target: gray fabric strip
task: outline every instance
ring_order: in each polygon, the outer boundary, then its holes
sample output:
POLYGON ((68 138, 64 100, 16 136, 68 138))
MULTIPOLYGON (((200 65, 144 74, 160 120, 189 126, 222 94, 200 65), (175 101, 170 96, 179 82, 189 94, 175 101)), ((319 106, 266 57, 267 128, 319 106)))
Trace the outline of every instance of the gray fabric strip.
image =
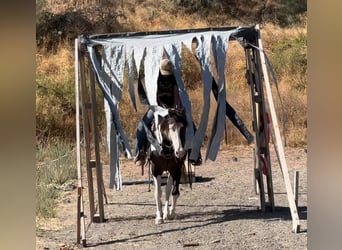
POLYGON ((130 98, 132 102, 133 108, 137 111, 135 95, 134 86, 134 77, 133 58, 133 47, 130 47, 126 53, 127 56, 126 61, 127 59, 127 64, 128 76, 129 88, 128 89, 130 98))
POLYGON ((225 125, 226 101, 225 73, 224 71, 226 62, 226 53, 228 46, 229 36, 225 37, 218 36, 213 38, 213 50, 217 52, 213 55, 217 58, 215 58, 216 67, 218 72, 218 99, 217 103, 218 103, 213 129, 210 142, 207 150, 206 159, 211 159, 209 160, 215 161, 224 132, 225 125))
POLYGON ((175 43, 168 46, 165 46, 165 50, 169 57, 169 60, 173 63, 174 67, 174 73, 177 84, 179 90, 179 94, 182 104, 185 109, 186 114, 186 118, 189 125, 186 130, 186 135, 184 148, 187 149, 191 148, 191 143, 194 133, 192 124, 191 105, 190 99, 186 92, 183 81, 181 77, 181 57, 182 49, 180 41, 179 43, 175 43))
POLYGON ((126 135, 122 127, 121 123, 119 119, 119 116, 116 105, 117 104, 117 100, 111 95, 111 91, 104 81, 103 76, 104 74, 100 67, 100 65, 95 56, 94 48, 90 46, 88 46, 89 55, 90 61, 95 71, 100 88, 103 92, 104 96, 108 102, 113 118, 113 123, 114 123, 118 133, 120 136, 120 143, 121 143, 127 157, 131 158, 132 156, 130 146, 126 135))
MULTIPOLYGON (((210 141, 207 152, 207 158, 215 160, 224 131, 225 113, 225 83, 224 78, 225 54, 231 32, 232 33, 238 32, 239 28, 231 30, 224 30, 218 31, 213 30, 184 33, 185 34, 169 33, 135 36, 122 36, 113 38, 99 39, 87 39, 87 46, 90 57, 90 61, 95 71, 98 82, 111 111, 112 121, 107 121, 108 127, 115 127, 115 136, 112 129, 108 129, 111 151, 115 159, 115 152, 118 152, 118 142, 122 145, 126 157, 132 158, 131 152, 127 137, 123 129, 119 119, 118 104, 122 96, 124 69, 126 62, 128 66, 129 92, 134 109, 136 109, 136 103, 134 95, 134 78, 133 57, 137 71, 139 72, 142 60, 144 57, 145 81, 145 87, 148 100, 150 105, 157 105, 156 101, 157 79, 159 71, 159 66, 164 48, 175 67, 174 71, 182 103, 186 111, 186 115, 189 126, 186 131, 186 138, 185 149, 192 149, 190 159, 196 159, 198 155, 207 129, 210 106, 210 95, 212 83, 212 71, 210 65, 210 44, 212 37, 217 42, 214 49, 216 65, 219 77, 218 82, 218 105, 217 109, 210 141), (200 62, 202 71, 204 106, 198 130, 194 133, 192 124, 191 105, 190 99, 185 89, 181 76, 181 49, 183 44, 191 50, 191 46, 193 38, 197 38, 199 42, 199 46, 196 51, 196 55, 200 62), (103 49, 104 70, 102 70, 96 57, 94 47, 96 45, 102 45, 103 49)), ((119 190, 121 180, 119 177, 114 183, 119 190)), ((120 169, 118 164, 116 170, 113 174, 118 177, 120 169)))
POLYGON ((204 36, 199 36, 196 38, 198 43, 195 53, 196 57, 200 63, 201 67, 202 78, 203 84, 203 98, 204 102, 203 109, 200 122, 197 130, 193 139, 193 145, 189 159, 194 160, 198 158, 200 151, 201 146, 205 135, 208 123, 209 114, 210 108, 210 96, 212 80, 212 71, 210 63, 210 46, 211 34, 208 34, 204 36))

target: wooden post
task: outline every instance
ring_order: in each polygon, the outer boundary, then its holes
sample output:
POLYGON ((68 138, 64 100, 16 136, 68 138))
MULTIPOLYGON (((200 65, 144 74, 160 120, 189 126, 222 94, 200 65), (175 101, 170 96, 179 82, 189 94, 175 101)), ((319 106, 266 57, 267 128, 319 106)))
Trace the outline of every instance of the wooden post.
POLYGON ((79 64, 78 51, 79 53, 78 46, 78 39, 75 39, 75 90, 76 112, 76 160, 77 168, 78 184, 77 191, 78 189, 77 196, 77 244, 83 243, 81 244, 86 247, 85 217, 84 219, 84 208, 82 191, 83 187, 82 182, 81 156, 80 141, 80 116, 79 111, 80 107, 79 102, 79 64))
POLYGON ((279 155, 280 165, 282 171, 286 189, 287 193, 288 201, 290 206, 290 210, 293 224, 292 230, 297 233, 299 230, 300 224, 297 210, 293 194, 292 189, 289 178, 288 170, 281 138, 278 123, 275 109, 269 80, 267 70, 265 59, 263 52, 262 44, 260 36, 259 26, 257 24, 256 28, 259 34, 258 45, 261 50, 260 54, 259 52, 260 57, 263 75, 265 83, 266 92, 269 106, 275 138, 276 147, 279 155))
POLYGON ((253 164, 254 162, 253 167, 254 165, 253 174, 253 185, 254 187, 255 195, 259 195, 259 189, 257 181, 255 172, 257 168, 257 162, 255 150, 257 149, 253 148, 253 164))
POLYGON ((294 197, 296 206, 298 209, 298 196, 299 180, 299 172, 297 169, 294 174, 294 197))
MULTIPOLYGON (((259 117, 260 119, 259 124, 262 125, 262 131, 260 131, 260 136, 262 144, 263 145, 259 145, 260 149, 260 155, 263 159, 263 164, 266 169, 266 183, 268 198, 268 209, 269 207, 273 213, 274 209, 274 197, 273 190, 272 171, 271 166, 269 146, 268 129, 269 123, 268 125, 267 112, 265 101, 264 92, 262 82, 261 73, 262 71, 260 65, 260 56, 258 56, 259 52, 257 50, 253 50, 254 54, 255 64, 256 83, 258 84, 259 100, 260 101, 259 106, 260 107, 259 112, 259 117)), ((263 172, 263 170, 260 171, 263 172)))
POLYGON ((88 122, 89 119, 87 110, 89 107, 89 103, 87 103, 85 75, 84 54, 82 53, 81 52, 79 47, 79 52, 81 56, 79 59, 80 71, 80 78, 81 92, 82 108, 82 112, 83 130, 85 142, 85 150, 86 166, 87 172, 88 194, 89 198, 90 216, 92 222, 93 222, 95 211, 94 191, 93 184, 93 179, 91 159, 90 138, 90 130, 88 122))
POLYGON ((95 86, 95 81, 94 72, 92 68, 89 68, 90 76, 90 88, 91 110, 92 132, 93 138, 95 158, 95 163, 97 183, 98 200, 99 216, 99 222, 104 222, 104 208, 103 197, 105 193, 104 190, 102 169, 102 165, 100 161, 99 142, 99 135, 98 131, 96 103, 95 86))
POLYGON ((264 186, 259 156, 260 154, 260 135, 258 127, 260 122, 259 111, 259 102, 258 98, 259 98, 257 89, 258 85, 255 80, 257 80, 252 76, 255 72, 254 61, 253 63, 250 52, 247 48, 246 51, 247 69, 250 87, 250 93, 252 109, 253 117, 253 129, 255 133, 255 140, 254 155, 255 163, 254 167, 255 187, 256 193, 259 193, 260 199, 261 209, 264 213, 266 206, 265 201, 265 197, 264 186))

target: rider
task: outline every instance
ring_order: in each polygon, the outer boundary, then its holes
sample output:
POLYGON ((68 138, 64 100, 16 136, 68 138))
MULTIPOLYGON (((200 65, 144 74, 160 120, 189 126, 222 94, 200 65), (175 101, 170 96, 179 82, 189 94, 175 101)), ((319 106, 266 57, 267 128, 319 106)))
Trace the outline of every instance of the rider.
MULTIPOLYGON (((172 62, 167 59, 163 59, 160 65, 159 74, 157 82, 157 102, 159 106, 166 108, 170 108, 181 109, 182 105, 179 94, 178 88, 175 77, 173 73, 173 67, 172 62)), ((154 113, 150 108, 139 123, 137 128, 136 135, 137 140, 136 143, 136 155, 134 161, 137 166, 141 166, 145 163, 146 159, 147 142, 147 138, 144 126, 144 122, 148 128, 150 128, 154 117, 154 113)), ((190 160, 193 165, 202 165, 202 159, 200 153, 196 161, 190 160)), ((194 130, 196 130, 195 124, 193 124, 194 130)))
MULTIPOLYGON (((173 73, 173 66, 171 62, 167 59, 162 59, 160 66, 158 79, 157 82, 157 102, 159 106, 166 108, 174 108, 178 109, 181 108, 181 103, 179 95, 178 88, 175 77, 173 73)), ((139 123, 136 132, 137 141, 136 144, 136 156, 134 160, 135 164, 139 166, 143 165, 145 163, 146 157, 147 142, 145 129, 144 128, 144 122, 149 129, 155 114, 153 112, 150 108, 139 123)))

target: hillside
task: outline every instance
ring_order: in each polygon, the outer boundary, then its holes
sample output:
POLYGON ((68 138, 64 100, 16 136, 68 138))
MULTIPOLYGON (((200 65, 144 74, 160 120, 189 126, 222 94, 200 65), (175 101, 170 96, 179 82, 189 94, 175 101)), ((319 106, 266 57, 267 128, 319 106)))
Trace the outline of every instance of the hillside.
MULTIPOLYGON (((36 114, 37 122, 37 144, 46 143, 52 138, 58 137, 73 141, 75 137, 74 133, 75 129, 73 44, 76 37, 81 34, 86 34, 192 28, 241 25, 260 23, 262 28, 262 36, 265 48, 271 60, 277 74, 286 110, 286 121, 288 128, 289 141, 291 145, 301 145, 306 144, 306 16, 306 1, 292 1, 272 0, 267 2, 254 0, 250 1, 246 0, 215 1, 171 0, 152 1, 132 0, 125 1, 95 0, 72 1, 64 0, 37 0, 37 110, 36 114)), ((231 72, 226 80, 230 82, 228 93, 231 102, 245 121, 250 119, 249 97, 244 76, 243 50, 236 44, 232 44, 228 55, 234 63, 228 65, 227 71, 231 72)), ((188 54, 184 60, 188 60, 188 67, 183 68, 183 76, 186 84, 200 87, 199 69, 194 66, 192 57, 188 54)), ((122 118, 125 128, 129 135, 133 137, 137 121, 141 114, 136 114, 134 122, 130 117, 126 117, 125 113, 131 113, 132 109, 129 102, 124 100, 121 104, 122 118)), ((228 124, 228 137, 230 142, 236 144, 245 143, 231 124, 228 124)), ((190 93, 194 107, 201 107, 201 94, 199 89, 192 89, 190 93)), ((103 107, 100 102, 99 108, 103 107)))
POLYGON ((284 27, 295 25, 303 21, 303 18, 306 14, 306 0, 271 0, 267 1, 251 0, 215 0, 211 1, 207 0, 162 0, 158 1, 148 0, 130 0, 126 1, 104 0, 87 0, 79 1, 57 0, 37 0, 37 40, 45 40, 46 43, 54 43, 59 40, 72 39, 79 34, 90 33, 106 33, 130 31, 143 31, 152 30, 207 27, 208 26, 222 26, 243 25, 271 23, 284 27))

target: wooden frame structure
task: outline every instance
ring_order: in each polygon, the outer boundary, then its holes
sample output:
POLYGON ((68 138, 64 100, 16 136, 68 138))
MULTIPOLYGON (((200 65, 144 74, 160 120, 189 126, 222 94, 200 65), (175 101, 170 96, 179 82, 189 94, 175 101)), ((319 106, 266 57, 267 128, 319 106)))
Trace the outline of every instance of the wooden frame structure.
MULTIPOLYGON (((269 211, 273 212, 275 207, 274 200, 269 142, 270 132, 272 129, 272 136, 284 180, 286 190, 292 219, 292 231, 298 232, 300 227, 295 198, 292 190, 286 161, 271 90, 269 78, 261 41, 259 28, 257 24, 254 28, 256 35, 256 39, 252 40, 244 41, 239 40, 245 50, 246 60, 246 76, 250 89, 251 108, 253 115, 253 129, 255 133, 254 163, 254 178, 258 190, 260 201, 260 207, 263 212, 269 211)), ((88 187, 89 205, 91 222, 105 222, 104 207, 104 198, 107 203, 105 190, 102 177, 102 167, 100 159, 99 144, 97 126, 97 119, 95 91, 95 82, 94 71, 90 66, 86 70, 85 59, 87 56, 87 52, 79 38, 75 40, 75 80, 76 102, 76 126, 78 183, 77 216, 77 243, 81 244, 85 246, 86 242, 83 201, 83 189, 82 178, 80 122, 82 119, 84 141, 85 157, 85 164, 88 187), (86 73, 88 73, 88 79, 86 79, 86 73), (82 115, 78 114, 81 109, 82 115), (97 185, 93 185, 95 180, 97 185)), ((97 37, 110 38, 108 37, 131 36, 157 34, 180 34, 188 32, 198 31, 215 30, 215 28, 210 28, 206 29, 165 31, 99 35, 97 37)), ((221 30, 226 28, 216 28, 221 30)), ((232 29, 231 26, 226 29, 232 29)))
POLYGON ((75 76, 76 82, 75 86, 76 94, 76 115, 77 158, 78 180, 77 218, 77 243, 86 246, 86 239, 83 202, 82 168, 81 159, 81 149, 80 144, 81 140, 80 131, 80 122, 82 119, 85 154, 85 163, 87 180, 89 203, 90 218, 91 222, 96 222, 101 223, 105 221, 104 212, 104 197, 107 204, 108 204, 103 181, 102 168, 100 157, 99 144, 99 134, 97 126, 96 95, 95 97, 95 79, 93 70, 89 66, 88 71, 89 80, 87 85, 86 77, 85 56, 77 38, 75 41, 75 76), (82 116, 79 116, 80 108, 82 112, 82 116), (97 200, 95 195, 97 191, 97 200), (96 182, 96 186, 94 185, 94 181, 96 182), (98 209, 96 212, 96 204, 98 209), (79 103, 81 100, 81 106, 79 103))

